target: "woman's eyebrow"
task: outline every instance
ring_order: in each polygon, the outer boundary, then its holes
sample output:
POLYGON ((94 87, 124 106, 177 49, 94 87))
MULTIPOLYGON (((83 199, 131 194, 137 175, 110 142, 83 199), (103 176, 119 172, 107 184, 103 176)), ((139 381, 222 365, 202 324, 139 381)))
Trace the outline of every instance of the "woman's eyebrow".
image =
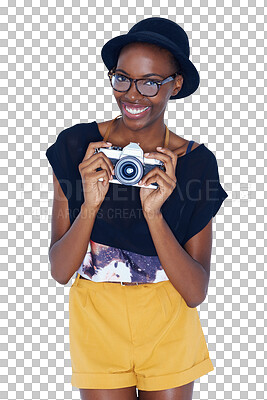
MULTIPOLYGON (((143 77, 158 76, 162 78, 164 78, 164 77, 158 74, 151 73, 149 74, 143 75, 143 77)), ((116 69, 116 73, 118 71, 122 72, 127 75, 129 76, 130 75, 123 70, 121 69, 116 69)))

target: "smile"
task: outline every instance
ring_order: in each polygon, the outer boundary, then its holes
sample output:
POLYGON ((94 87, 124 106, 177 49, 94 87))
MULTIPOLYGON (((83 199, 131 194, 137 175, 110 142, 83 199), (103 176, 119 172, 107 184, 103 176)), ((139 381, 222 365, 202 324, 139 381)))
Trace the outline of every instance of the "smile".
POLYGON ((131 107, 124 104, 122 104, 123 108, 124 111, 126 116, 130 118, 140 118, 144 116, 148 113, 151 108, 152 107, 142 107, 142 109, 139 105, 139 107, 131 107))
POLYGON ((149 108, 150 107, 146 107, 142 109, 138 108, 130 108, 126 106, 125 105, 126 110, 132 114, 139 114, 143 112, 149 108))

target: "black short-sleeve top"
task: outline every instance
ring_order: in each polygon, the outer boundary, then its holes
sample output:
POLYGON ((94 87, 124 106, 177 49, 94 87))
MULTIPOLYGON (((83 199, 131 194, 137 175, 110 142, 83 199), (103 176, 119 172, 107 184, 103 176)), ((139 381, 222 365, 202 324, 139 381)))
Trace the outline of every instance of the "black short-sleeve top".
MULTIPOLYGON (((112 281, 153 283, 169 279, 161 265, 146 221, 143 215, 139 193, 140 187, 109 183, 108 191, 96 216, 89 243, 87 252, 82 263, 77 271, 85 278, 98 282, 112 281)), ((174 190, 162 206, 161 211, 163 216, 180 245, 184 246, 188 240, 201 231, 217 213, 223 202, 228 196, 220 183, 217 161, 215 155, 202 143, 197 147, 183 155, 178 157, 176 171, 177 184, 174 190)), ((97 121, 87 123, 79 123, 60 132, 55 142, 46 150, 46 155, 68 201, 70 224, 74 222, 80 211, 81 206, 84 201, 82 182, 78 167, 83 159, 89 143, 103 140, 98 128, 97 121)))

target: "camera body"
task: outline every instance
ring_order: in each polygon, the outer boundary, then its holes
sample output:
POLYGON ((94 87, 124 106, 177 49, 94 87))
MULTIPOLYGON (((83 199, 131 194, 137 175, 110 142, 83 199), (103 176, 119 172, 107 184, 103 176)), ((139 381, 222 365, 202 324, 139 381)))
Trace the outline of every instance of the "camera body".
MULTIPOLYGON (((157 189, 158 185, 156 182, 150 184, 146 186, 144 185, 139 185, 138 182, 151 170, 156 167, 158 167, 164 171, 165 171, 164 163, 157 159, 149 158, 145 157, 142 149, 139 145, 139 143, 129 142, 131 143, 123 148, 116 146, 110 146, 110 148, 97 148, 94 153, 103 152, 111 161, 114 167, 114 177, 108 182, 112 183, 121 184, 132 186, 143 187, 157 189)), ((99 181, 103 181, 103 178, 100 178, 99 181)), ((101 168, 96 169, 101 171, 101 168)))

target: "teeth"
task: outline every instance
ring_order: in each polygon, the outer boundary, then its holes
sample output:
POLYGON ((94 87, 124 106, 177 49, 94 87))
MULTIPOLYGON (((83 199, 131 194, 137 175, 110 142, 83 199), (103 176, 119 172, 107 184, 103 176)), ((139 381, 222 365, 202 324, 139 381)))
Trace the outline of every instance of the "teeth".
POLYGON ((126 109, 129 113, 134 114, 139 114, 143 112, 149 108, 150 107, 146 107, 142 109, 135 109, 137 108, 133 109, 129 108, 126 106, 125 107, 126 109))

